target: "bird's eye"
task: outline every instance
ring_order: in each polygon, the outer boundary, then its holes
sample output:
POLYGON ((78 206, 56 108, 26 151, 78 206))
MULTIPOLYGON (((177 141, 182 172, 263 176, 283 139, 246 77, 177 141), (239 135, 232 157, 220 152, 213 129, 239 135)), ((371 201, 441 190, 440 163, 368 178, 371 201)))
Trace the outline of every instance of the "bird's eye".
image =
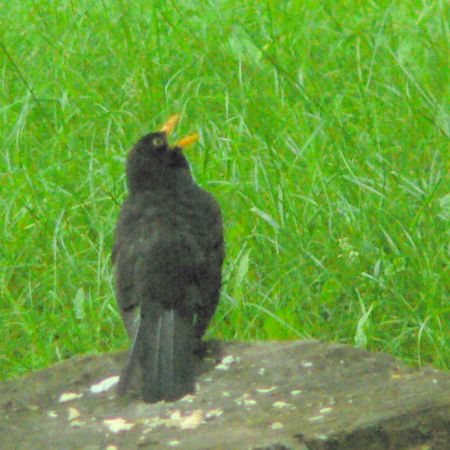
POLYGON ((164 143, 163 139, 160 137, 154 137, 152 141, 153 146, 156 147, 161 147, 164 143))

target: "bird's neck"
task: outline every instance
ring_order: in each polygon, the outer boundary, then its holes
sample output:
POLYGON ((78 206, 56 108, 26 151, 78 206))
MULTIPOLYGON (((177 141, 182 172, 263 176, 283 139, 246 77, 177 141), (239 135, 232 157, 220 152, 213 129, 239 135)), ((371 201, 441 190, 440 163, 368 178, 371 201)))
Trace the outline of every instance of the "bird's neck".
POLYGON ((181 189, 184 190, 194 183, 194 182, 189 170, 165 170, 164 169, 153 173, 141 173, 139 177, 134 177, 129 180, 129 189, 131 195, 137 195, 145 193, 162 194, 169 193, 173 194, 181 189))

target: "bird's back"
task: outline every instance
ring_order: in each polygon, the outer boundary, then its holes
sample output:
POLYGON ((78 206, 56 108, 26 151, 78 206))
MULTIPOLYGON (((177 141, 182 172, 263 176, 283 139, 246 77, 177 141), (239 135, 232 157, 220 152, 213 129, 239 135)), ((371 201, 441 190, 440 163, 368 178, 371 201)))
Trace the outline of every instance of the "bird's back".
POLYGON ((221 240, 222 228, 219 206, 210 194, 195 185, 191 185, 188 189, 172 192, 170 196, 162 192, 147 192, 137 196, 129 196, 122 206, 116 232, 115 247, 113 251, 113 259, 117 261, 118 271, 124 270, 123 265, 127 266, 126 271, 140 272, 141 277, 148 271, 149 282, 154 281, 151 276, 156 270, 159 274, 165 270, 174 273, 186 272, 186 275, 192 275, 207 261, 210 250, 221 240))

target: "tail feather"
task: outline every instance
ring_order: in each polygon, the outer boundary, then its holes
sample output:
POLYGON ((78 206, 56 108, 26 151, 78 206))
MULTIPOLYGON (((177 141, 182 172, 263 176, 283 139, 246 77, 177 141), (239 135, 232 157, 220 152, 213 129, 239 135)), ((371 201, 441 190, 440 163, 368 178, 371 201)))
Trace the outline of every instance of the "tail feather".
POLYGON ((194 352, 194 330, 192 317, 187 317, 175 309, 166 310, 159 305, 152 305, 141 318, 141 320, 134 344, 127 363, 121 375, 118 390, 119 395, 124 395, 132 383, 138 369, 142 368, 143 381, 142 385, 144 401, 152 403, 161 400, 171 401, 180 398, 194 390, 195 359, 194 352))
POLYGON ((144 335, 144 342, 141 362, 143 370, 143 393, 144 401, 151 402, 162 400, 174 400, 192 391, 194 383, 193 350, 193 327, 189 318, 184 317, 175 309, 159 311, 158 324, 157 328, 143 324, 145 328, 144 335))
POLYGON ((136 374, 139 368, 142 353, 143 333, 143 328, 139 325, 132 348, 129 354, 127 363, 121 374, 117 390, 119 395, 124 395, 132 384, 136 378, 136 374))
POLYGON ((157 304, 146 308, 146 313, 142 316, 136 344, 137 350, 134 357, 138 356, 143 374, 143 397, 145 402, 153 402, 161 400, 175 400, 192 391, 194 387, 194 359, 193 348, 194 336, 192 319, 183 315, 176 309, 168 310, 157 304))
POLYGON ((161 341, 163 344, 159 353, 160 359, 161 387, 161 394, 164 395, 163 390, 164 382, 167 386, 166 390, 170 391, 174 391, 174 375, 176 371, 176 365, 174 352, 176 343, 175 342, 175 311, 172 309, 163 313, 162 318, 162 323, 165 325, 161 327, 161 341))

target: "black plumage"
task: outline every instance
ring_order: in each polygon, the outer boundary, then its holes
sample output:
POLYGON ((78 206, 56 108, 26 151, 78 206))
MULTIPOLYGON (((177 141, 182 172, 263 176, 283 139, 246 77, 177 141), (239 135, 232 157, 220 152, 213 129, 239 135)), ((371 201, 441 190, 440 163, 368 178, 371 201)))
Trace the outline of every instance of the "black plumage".
POLYGON ((224 257, 224 246, 222 222, 220 208, 213 196, 198 186, 192 178, 189 165, 182 151, 182 143, 171 148, 167 141, 168 134, 173 127, 173 123, 160 132, 150 133, 139 140, 128 155, 126 170, 129 192, 129 196, 122 205, 115 233, 113 252, 113 263, 116 267, 116 294, 119 308, 130 338, 134 341, 127 364, 122 373, 118 388, 119 394, 125 393, 137 374, 141 372, 143 383, 143 397, 145 401, 174 400, 194 390, 196 353, 201 347, 201 340, 218 304, 221 282, 221 270, 224 257))

